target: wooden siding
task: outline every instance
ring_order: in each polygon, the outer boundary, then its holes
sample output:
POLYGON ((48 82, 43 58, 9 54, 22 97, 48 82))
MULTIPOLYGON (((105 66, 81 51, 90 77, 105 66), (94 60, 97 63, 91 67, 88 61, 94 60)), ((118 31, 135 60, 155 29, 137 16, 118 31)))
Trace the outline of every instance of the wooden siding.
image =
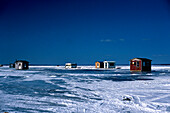
POLYGON ((130 70, 133 71, 142 71, 142 63, 141 65, 142 61, 141 60, 137 61, 136 60, 132 60, 130 64, 130 70))
POLYGON ((151 71, 151 61, 148 60, 145 60, 141 62, 145 62, 145 64, 144 63, 142 64, 142 71, 151 71), (143 64, 144 64, 144 65, 143 64))

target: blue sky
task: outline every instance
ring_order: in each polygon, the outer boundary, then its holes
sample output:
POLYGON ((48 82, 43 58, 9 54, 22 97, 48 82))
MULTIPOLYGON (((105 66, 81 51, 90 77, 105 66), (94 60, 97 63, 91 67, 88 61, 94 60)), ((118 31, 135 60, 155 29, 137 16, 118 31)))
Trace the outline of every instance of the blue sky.
POLYGON ((0 64, 12 62, 18 59, 25 59, 29 61, 33 64, 62 64, 66 62, 76 62, 79 64, 92 64, 96 61, 107 60, 114 60, 119 64, 128 64, 130 59, 136 57, 143 57, 152 59, 154 64, 163 63, 170 63, 170 45, 169 47, 170 39, 170 0, 0 0, 0 46, 0 64))

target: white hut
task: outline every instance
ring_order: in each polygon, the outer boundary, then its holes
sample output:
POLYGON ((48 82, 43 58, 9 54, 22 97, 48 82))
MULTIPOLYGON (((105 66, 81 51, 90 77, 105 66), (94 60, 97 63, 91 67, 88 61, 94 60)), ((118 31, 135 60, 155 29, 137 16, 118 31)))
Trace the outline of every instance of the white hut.
POLYGON ((21 60, 17 60, 15 63, 15 69, 22 70, 30 68, 29 67, 29 62, 27 61, 21 60))
POLYGON ((66 63, 65 66, 65 68, 77 68, 77 64, 75 63, 66 63))
POLYGON ((110 68, 115 68, 115 61, 104 61, 104 68, 107 68, 105 69, 110 68))

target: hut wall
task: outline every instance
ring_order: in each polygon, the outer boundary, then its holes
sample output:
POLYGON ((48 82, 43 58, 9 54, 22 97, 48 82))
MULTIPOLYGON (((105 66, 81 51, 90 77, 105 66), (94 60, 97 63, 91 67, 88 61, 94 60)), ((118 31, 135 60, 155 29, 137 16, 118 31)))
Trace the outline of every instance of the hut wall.
POLYGON ((136 60, 132 60, 130 64, 130 70, 133 71, 142 71, 142 61, 141 60, 137 61, 136 60))
POLYGON ((151 61, 147 60, 146 60, 142 62, 142 71, 151 71, 151 61))

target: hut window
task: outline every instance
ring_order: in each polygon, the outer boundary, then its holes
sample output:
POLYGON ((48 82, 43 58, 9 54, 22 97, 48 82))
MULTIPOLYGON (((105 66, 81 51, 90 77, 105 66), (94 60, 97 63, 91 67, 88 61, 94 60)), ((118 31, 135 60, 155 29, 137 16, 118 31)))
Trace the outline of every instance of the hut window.
POLYGON ((136 64, 137 67, 139 67, 139 61, 137 61, 136 64))
POLYGON ((72 64, 72 66, 77 66, 77 64, 72 64))
POLYGON ((136 62, 133 62, 134 65, 136 65, 136 62))
POLYGON ((110 63, 110 66, 114 66, 114 63, 110 63))
POLYGON ((143 64, 144 67, 146 65, 144 61, 143 64))
POLYGON ((99 67, 99 63, 97 63, 98 68, 99 67))

